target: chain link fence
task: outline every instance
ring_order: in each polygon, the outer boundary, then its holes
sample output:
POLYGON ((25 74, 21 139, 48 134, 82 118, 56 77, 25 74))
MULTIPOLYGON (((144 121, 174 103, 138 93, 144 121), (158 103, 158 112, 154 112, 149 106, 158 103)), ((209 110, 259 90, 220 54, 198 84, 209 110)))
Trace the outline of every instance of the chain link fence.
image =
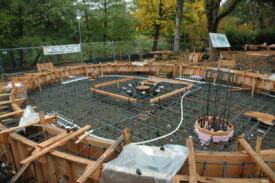
MULTIPOLYGON (((109 42, 81 43, 83 59, 84 63, 100 63, 113 61, 118 60, 125 60, 132 61, 141 60, 149 57, 153 55, 149 53, 152 51, 153 40, 135 40, 131 41, 109 42)), ((36 64, 39 63, 53 62, 54 64, 58 66, 70 64, 81 64, 81 53, 76 53, 60 55, 44 55, 43 50, 43 46, 40 47, 28 47, 20 48, 4 49, 0 49, 0 60, 1 74, 16 73, 21 72, 32 71, 36 69, 36 64)), ((158 50, 171 50, 173 47, 173 43, 172 41, 160 39, 158 45, 158 50)))

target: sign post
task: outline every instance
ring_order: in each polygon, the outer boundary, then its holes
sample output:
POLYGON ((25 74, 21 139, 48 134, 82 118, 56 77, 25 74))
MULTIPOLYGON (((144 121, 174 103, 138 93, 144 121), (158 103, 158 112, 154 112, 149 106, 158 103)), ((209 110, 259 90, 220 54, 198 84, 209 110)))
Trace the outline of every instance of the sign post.
POLYGON ((229 48, 231 47, 229 42, 225 34, 217 33, 209 33, 209 38, 210 54, 210 59, 213 61, 217 61, 219 58, 219 53, 217 49, 225 48, 229 48))

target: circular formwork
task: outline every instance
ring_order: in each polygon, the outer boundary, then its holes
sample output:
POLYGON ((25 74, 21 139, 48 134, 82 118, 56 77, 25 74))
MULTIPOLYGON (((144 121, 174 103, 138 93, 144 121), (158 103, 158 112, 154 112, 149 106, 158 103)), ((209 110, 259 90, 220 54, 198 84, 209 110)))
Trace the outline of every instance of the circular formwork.
POLYGON ((234 132, 234 128, 233 124, 226 120, 219 117, 206 116, 202 116, 204 117, 201 117, 195 121, 195 130, 201 143, 204 144, 211 143, 228 142, 233 136, 234 132), (223 126, 221 130, 214 130, 215 127, 214 126, 215 121, 219 121, 217 123, 220 127, 223 126))

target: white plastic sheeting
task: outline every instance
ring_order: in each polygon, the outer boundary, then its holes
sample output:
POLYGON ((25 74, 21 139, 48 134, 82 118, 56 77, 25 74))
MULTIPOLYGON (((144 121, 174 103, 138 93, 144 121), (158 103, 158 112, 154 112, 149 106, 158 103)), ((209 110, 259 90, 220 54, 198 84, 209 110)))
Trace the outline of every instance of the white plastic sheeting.
MULTIPOLYGON (((36 121, 39 120, 39 114, 35 112, 31 106, 29 105, 27 105, 21 118, 20 117, 19 126, 26 125, 28 124, 36 121)), ((25 129, 23 129, 24 131, 25 133, 25 129)))
POLYGON ((101 179, 100 183, 160 183, 172 183, 173 178, 182 166, 186 158, 188 157, 189 151, 186 147, 178 145, 164 145, 163 148, 154 146, 138 145, 132 144, 124 146, 122 151, 117 158, 107 163, 106 164, 103 169, 103 175, 101 179))
POLYGON ((275 73, 274 73, 268 78, 271 80, 275 81, 275 73))
MULTIPOLYGON (((25 89, 23 84, 21 82, 17 82, 13 85, 17 88, 20 88, 21 90, 19 94, 19 97, 22 98, 27 98, 27 93, 25 89)), ((10 92, 13 87, 13 86, 11 82, 9 82, 5 87, 5 91, 8 92, 10 92)))

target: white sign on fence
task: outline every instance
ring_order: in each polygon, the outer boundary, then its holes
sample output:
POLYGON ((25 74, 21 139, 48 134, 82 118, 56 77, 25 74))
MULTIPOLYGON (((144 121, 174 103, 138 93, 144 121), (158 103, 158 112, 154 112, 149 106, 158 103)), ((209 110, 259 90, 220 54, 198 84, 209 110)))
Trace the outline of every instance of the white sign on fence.
POLYGON ((64 45, 50 46, 45 46, 43 47, 44 55, 56 55, 60 54, 75 53, 80 52, 81 50, 80 44, 72 44, 68 45, 64 45))
POLYGON ((225 34, 215 33, 209 33, 211 44, 213 48, 229 48, 230 46, 230 44, 225 34))

